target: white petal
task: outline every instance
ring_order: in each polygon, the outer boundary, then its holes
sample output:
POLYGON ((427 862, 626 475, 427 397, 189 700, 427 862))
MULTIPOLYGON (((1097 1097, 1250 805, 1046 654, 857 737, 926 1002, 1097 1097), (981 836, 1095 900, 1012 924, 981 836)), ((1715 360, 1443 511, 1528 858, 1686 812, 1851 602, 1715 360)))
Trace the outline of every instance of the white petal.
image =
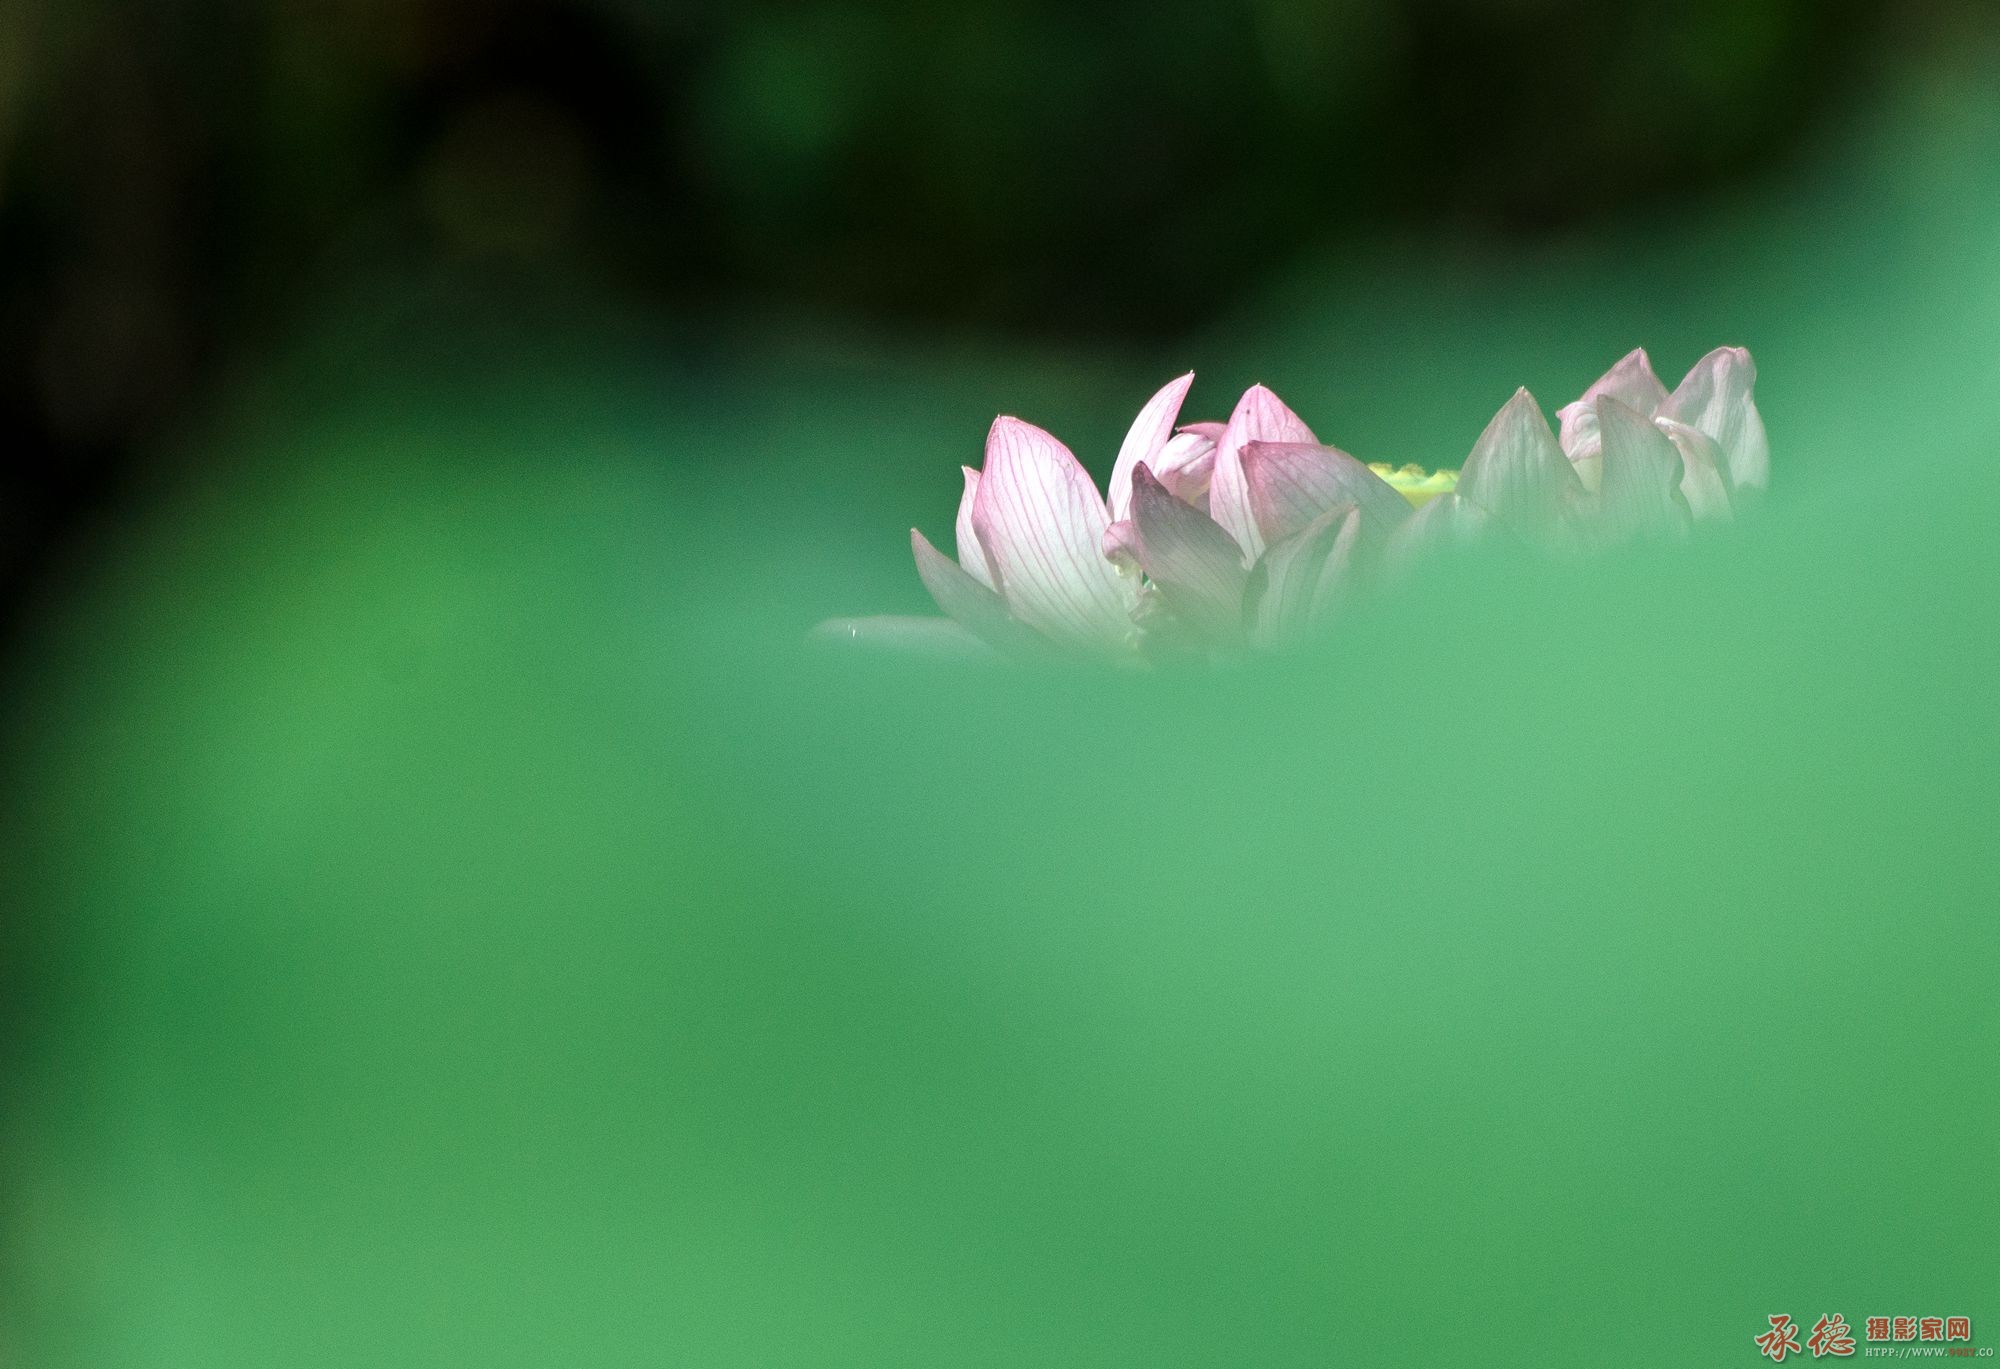
POLYGON ((999 651, 1017 658, 1033 658, 1047 655, 1049 642, 1010 614, 1001 597, 966 571, 960 564, 943 555, 916 528, 911 531, 912 550, 920 576, 939 608, 950 618, 999 651))
POLYGON ((1769 455, 1767 434, 1753 397, 1757 369, 1747 349, 1726 346, 1717 349, 1698 361, 1659 410, 1659 416, 1673 419, 1704 432, 1717 443, 1723 453, 1733 489, 1764 489, 1769 483, 1769 455))
POLYGON ((1068 449, 1047 432, 1014 418, 1002 417, 992 427, 973 509, 974 527, 1011 614, 1056 639, 1076 644, 1116 645, 1129 639, 1136 587, 1104 558, 1102 542, 1110 521, 1103 499, 1068 449))
POLYGON ((1231 640, 1241 632, 1246 573, 1235 541, 1202 511, 1174 497, 1143 464, 1134 470, 1133 511, 1141 566, 1174 613, 1191 626, 1214 639, 1231 640))
POLYGON ((1667 390, 1658 377, 1644 348, 1638 348, 1624 357, 1594 383, 1577 400, 1558 411, 1561 445, 1588 490, 1595 493, 1601 476, 1601 447, 1595 403, 1599 395, 1609 395, 1649 418, 1667 398, 1667 390))
POLYGON ((1195 376, 1191 372, 1169 383, 1154 395, 1139 412, 1122 443, 1108 484, 1108 508, 1113 521, 1128 518, 1130 509, 1132 471, 1141 462, 1153 465, 1172 435, 1181 407, 1195 376))
POLYGON ((955 526, 956 546, 959 564, 974 578, 990 588, 998 589, 973 525, 972 514, 980 473, 969 467, 962 467, 964 486, 955 526))
POLYGON ((1241 457, 1252 513, 1267 545, 1288 538, 1335 507, 1357 507, 1376 530, 1385 534, 1411 516, 1412 506, 1400 493, 1364 464, 1338 449, 1316 444, 1261 442, 1248 443, 1241 457))
POLYGON ((1726 459, 1717 443, 1704 432, 1671 419, 1657 418, 1653 421, 1675 446, 1682 464, 1679 488, 1695 521, 1727 521, 1732 518, 1731 489, 1726 459))
POLYGON ((1218 445, 1209 493, 1210 514, 1239 544, 1246 567, 1261 554, 1266 543, 1256 523, 1241 458, 1244 446, 1253 441, 1314 444, 1317 440, 1307 426, 1268 389, 1258 384, 1246 392, 1240 400, 1218 445))
POLYGON ((1464 464, 1455 488, 1460 499, 1497 517, 1518 535, 1545 546, 1558 539, 1569 504, 1584 494, 1582 484, 1530 392, 1520 388, 1487 425, 1464 464))
POLYGON ((1591 510, 1586 540, 1594 546, 1614 545, 1632 538, 1672 535, 1686 530, 1688 510, 1680 495, 1681 458, 1673 443, 1654 423, 1612 397, 1602 396, 1596 401, 1603 452, 1603 474, 1600 490, 1591 510))

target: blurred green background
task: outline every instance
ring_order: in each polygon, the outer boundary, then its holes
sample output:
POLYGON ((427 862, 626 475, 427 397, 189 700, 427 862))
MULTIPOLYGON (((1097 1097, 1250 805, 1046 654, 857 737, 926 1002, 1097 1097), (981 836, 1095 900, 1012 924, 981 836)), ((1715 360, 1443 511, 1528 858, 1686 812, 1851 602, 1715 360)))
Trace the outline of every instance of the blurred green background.
POLYGON ((1753 1364, 1768 1315, 1970 1315, 1977 1345, 2000 1343, 1995 538, 2000 402, 2000 53, 1987 7, 1762 1, 1628 13, 1559 0, 1124 7, 345 3, 267 7, 11 0, 0 12, 0 411, 8 450, 0 862, 0 1361, 27 1366, 1753 1364), (1358 456, 1452 466, 1518 383, 1554 410, 1634 344, 1669 378, 1721 342, 1754 349, 1775 485, 1757 519, 1689 548, 1565 567, 1452 564, 1373 604, 1319 653, 1201 676, 993 675, 807 648, 803 632, 826 614, 926 611, 904 533, 944 534, 989 417, 1015 411, 1062 434, 1101 478, 1135 405, 1189 365, 1202 416, 1261 379, 1358 456))

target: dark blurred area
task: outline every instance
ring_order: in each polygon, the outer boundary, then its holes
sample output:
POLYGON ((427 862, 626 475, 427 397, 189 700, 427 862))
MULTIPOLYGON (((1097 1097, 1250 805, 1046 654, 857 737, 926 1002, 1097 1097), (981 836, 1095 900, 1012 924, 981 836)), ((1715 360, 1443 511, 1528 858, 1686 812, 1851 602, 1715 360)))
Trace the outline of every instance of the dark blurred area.
POLYGON ((1364 242, 1413 229, 1521 239, 1571 234, 1609 216, 1714 190, 1782 160, 1864 86, 1873 62, 1921 17, 1885 0, 1710 0, 1674 6, 1604 6, 1592 0, 1242 0, 1238 3, 697 4, 667 0, 343 0, 238 6, 168 0, 7 0, 0 11, 0 428, 11 461, 0 501, 7 580, 25 577, 70 521, 116 492, 136 452, 171 428, 229 357, 254 356, 328 277, 447 270, 607 291, 643 310, 694 320, 753 309, 1018 335, 1134 339, 1198 326, 1228 301, 1247 271, 1308 243, 1364 242))

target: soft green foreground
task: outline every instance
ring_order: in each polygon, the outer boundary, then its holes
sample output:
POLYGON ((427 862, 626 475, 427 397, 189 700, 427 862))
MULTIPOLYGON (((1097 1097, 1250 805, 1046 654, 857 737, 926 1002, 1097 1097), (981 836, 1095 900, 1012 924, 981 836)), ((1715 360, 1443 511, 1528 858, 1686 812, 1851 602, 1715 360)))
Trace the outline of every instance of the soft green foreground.
POLYGON ((107 527, 42 614, 15 699, 4 855, 23 1052, 1 1109, 6 1276, 0 1357, 25 1366, 1127 1366, 1752 1364, 1766 1315, 1970 1314, 1979 1345, 2000 1343, 1995 521, 2000 479, 2000 183, 1968 178, 1993 125, 1937 92, 1869 152, 1727 214, 1590 258, 1519 264, 1360 263, 1281 284, 1232 337, 1076 373, 1073 358, 737 352, 729 368, 691 367, 685 346, 569 320, 424 365, 410 336, 464 336, 465 315, 405 301, 397 323, 340 324, 260 381, 136 525, 107 527), (961 461, 999 408, 1047 421, 1102 471, 1126 410, 1183 361, 1205 366, 1200 408, 1261 377, 1364 458, 1450 464, 1522 380, 1552 409, 1639 341, 1673 373, 1716 342, 1757 350, 1780 490, 1757 522, 1700 550, 1545 574, 1462 566, 1378 607, 1323 657, 1204 677, 1020 678, 810 652, 798 639, 819 614, 920 608, 903 530, 948 531, 961 461))

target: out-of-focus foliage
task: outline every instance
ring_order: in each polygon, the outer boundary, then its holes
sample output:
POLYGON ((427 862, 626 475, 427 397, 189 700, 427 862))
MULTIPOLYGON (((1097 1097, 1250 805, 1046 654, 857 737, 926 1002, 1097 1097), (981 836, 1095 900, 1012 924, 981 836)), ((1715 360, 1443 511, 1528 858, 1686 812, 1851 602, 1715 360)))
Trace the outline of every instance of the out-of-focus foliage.
POLYGON ((599 249, 682 282, 695 270, 770 293, 955 319, 1137 327, 1187 321, 1230 297, 1222 267, 1408 214, 1523 226, 1573 224, 1625 203, 1670 201, 1772 160, 1869 65, 1888 7, 1870 0, 1718 0, 1676 7, 1608 7, 1577 0, 1372 0, 1141 4, 891 3, 382 3, 358 0, 235 11, 146 0, 26 1, 8 103, 30 109, 15 138, 19 193, 80 208, 92 186, 118 184, 119 218, 187 229, 209 220, 212 248, 268 284, 362 207, 419 220, 441 248, 537 255, 599 249))

